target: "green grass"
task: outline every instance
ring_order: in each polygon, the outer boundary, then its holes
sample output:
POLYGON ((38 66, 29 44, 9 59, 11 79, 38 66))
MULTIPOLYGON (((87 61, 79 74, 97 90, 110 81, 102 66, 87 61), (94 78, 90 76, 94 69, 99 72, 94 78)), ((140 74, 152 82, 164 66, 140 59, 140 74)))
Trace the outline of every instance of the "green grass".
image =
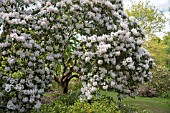
MULTIPOLYGON (((157 98, 159 97, 155 98, 145 97, 141 97, 138 96, 134 99, 129 97, 125 98, 122 102, 125 103, 132 105, 137 106, 142 109, 148 110, 154 113, 170 113, 170 99, 168 98, 157 98)), ((101 91, 102 96, 103 95, 110 96, 116 99, 115 100, 115 101, 119 101, 117 99, 117 93, 113 92, 109 92, 101 91)))

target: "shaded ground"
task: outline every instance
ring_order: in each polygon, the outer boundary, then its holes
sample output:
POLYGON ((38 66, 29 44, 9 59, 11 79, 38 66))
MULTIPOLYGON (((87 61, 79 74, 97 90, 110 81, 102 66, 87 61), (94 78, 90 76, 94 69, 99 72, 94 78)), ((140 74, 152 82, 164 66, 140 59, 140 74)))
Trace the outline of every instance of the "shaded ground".
MULTIPOLYGON (((129 104, 136 106, 140 107, 139 108, 148 110, 154 113, 170 113, 170 99, 166 98, 157 98, 141 97, 136 97, 135 99, 128 97, 126 98, 121 102, 129 104)), ((109 96, 114 97, 116 101, 118 101, 117 98, 117 93, 113 92, 107 92, 101 91, 101 94, 109 96)))

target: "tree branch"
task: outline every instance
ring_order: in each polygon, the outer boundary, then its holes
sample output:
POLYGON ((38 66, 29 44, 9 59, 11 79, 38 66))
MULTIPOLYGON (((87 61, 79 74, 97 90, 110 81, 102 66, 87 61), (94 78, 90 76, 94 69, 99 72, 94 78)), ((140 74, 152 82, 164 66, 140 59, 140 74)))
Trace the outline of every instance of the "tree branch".
POLYGON ((77 62, 76 61, 75 59, 73 66, 72 64, 72 67, 70 67, 69 71, 66 72, 65 76, 66 76, 72 73, 73 71, 73 69, 77 62))
POLYGON ((64 61, 64 55, 62 59, 62 60, 64 67, 62 72, 63 76, 66 71, 68 67, 68 65, 72 59, 71 57, 68 58, 65 64, 64 61))
POLYGON ((69 57, 65 64, 67 67, 68 65, 72 59, 73 58, 69 57))
POLYGON ((61 79, 61 81, 62 83, 64 79, 65 80, 70 76, 73 71, 73 68, 76 64, 77 63, 75 59, 73 66, 71 67, 70 68, 66 73, 63 73, 63 75, 61 79))
POLYGON ((54 80, 59 84, 61 83, 58 77, 56 76, 54 76, 54 80))

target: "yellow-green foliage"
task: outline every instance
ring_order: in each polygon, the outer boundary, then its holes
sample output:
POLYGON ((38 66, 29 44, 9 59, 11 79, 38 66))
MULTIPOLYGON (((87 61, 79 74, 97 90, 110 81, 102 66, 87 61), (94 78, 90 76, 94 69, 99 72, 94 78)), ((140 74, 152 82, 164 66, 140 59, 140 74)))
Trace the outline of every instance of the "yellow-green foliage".
POLYGON ((166 50, 168 48, 168 44, 167 46, 164 42, 157 38, 154 38, 152 39, 144 44, 145 48, 147 48, 147 49, 151 54, 156 64, 157 65, 162 67, 166 66, 167 58, 170 58, 170 54, 168 54, 166 50))
POLYGON ((164 93, 168 92, 169 90, 170 92, 170 66, 167 65, 167 62, 169 58, 170 60, 170 55, 167 51, 168 48, 169 50, 169 44, 164 42, 166 41, 165 40, 161 40, 157 38, 154 38, 152 39, 144 44, 145 48, 147 48, 147 49, 151 54, 154 60, 155 60, 156 66, 153 70, 152 73, 153 71, 153 78, 151 83, 149 83, 149 87, 150 86, 157 89, 160 94, 160 96, 164 93))
MULTIPOLYGON (((148 111, 140 109, 136 106, 135 106, 128 104, 123 104, 125 103, 115 101, 113 97, 105 96, 95 96, 90 102, 84 101, 85 102, 81 102, 77 99, 73 104, 69 104, 69 105, 62 99, 66 97, 60 96, 57 101, 53 101, 52 103, 45 104, 44 103, 40 109, 40 111, 32 111, 32 113, 149 113, 148 111)), ((69 100, 67 101, 71 101, 73 100, 69 100)))
POLYGON ((73 106, 69 106, 69 113, 120 113, 120 111, 117 111, 116 108, 115 104, 113 102, 109 102, 109 100, 105 99, 104 99, 100 101, 95 101, 94 103, 90 104, 86 102, 76 102, 73 106))
POLYGON ((133 1, 135 2, 132 2, 132 6, 131 8, 126 10, 126 12, 129 16, 133 16, 139 21, 141 25, 145 30, 147 34, 148 36, 149 34, 149 38, 151 38, 155 36, 154 33, 162 31, 165 25, 165 23, 167 20, 165 16, 154 6, 151 4, 149 0, 148 0, 145 2, 142 0, 138 1, 140 2, 133 1))
MULTIPOLYGON (((120 113, 120 111, 113 100, 114 99, 109 100, 109 99, 104 97, 98 98, 96 97, 94 101, 89 103, 89 102, 86 101, 82 102, 78 101, 80 100, 76 100, 74 104, 67 105, 67 103, 62 101, 61 99, 60 101, 60 99, 56 101, 51 104, 46 104, 41 107, 41 111, 40 113, 120 113)), ((38 113, 40 112, 36 111, 32 111, 34 112, 38 113)))

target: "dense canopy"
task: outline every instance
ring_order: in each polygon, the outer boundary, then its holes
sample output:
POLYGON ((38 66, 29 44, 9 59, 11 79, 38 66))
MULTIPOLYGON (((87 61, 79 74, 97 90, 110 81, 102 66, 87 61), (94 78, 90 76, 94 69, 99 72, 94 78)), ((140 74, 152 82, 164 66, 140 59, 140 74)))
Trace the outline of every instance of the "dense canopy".
POLYGON ((6 111, 17 111, 24 112, 34 108, 40 108, 41 104, 41 97, 47 87, 51 82, 54 77, 58 80, 61 74, 63 74, 61 81, 72 79, 70 75, 75 73, 80 76, 83 86, 81 89, 82 95, 80 96, 80 100, 91 99, 93 94, 100 89, 113 89, 120 93, 120 100, 127 95, 134 97, 137 93, 138 85, 151 80, 152 77, 149 69, 153 67, 154 63, 148 51, 140 46, 142 45, 145 34, 134 17, 128 17, 126 13, 123 10, 122 0, 63 0, 55 2, 44 1, 24 0, 19 1, 15 0, 0 0, 0 19, 3 24, 3 31, 0 37, 0 107, 4 107, 6 111))

